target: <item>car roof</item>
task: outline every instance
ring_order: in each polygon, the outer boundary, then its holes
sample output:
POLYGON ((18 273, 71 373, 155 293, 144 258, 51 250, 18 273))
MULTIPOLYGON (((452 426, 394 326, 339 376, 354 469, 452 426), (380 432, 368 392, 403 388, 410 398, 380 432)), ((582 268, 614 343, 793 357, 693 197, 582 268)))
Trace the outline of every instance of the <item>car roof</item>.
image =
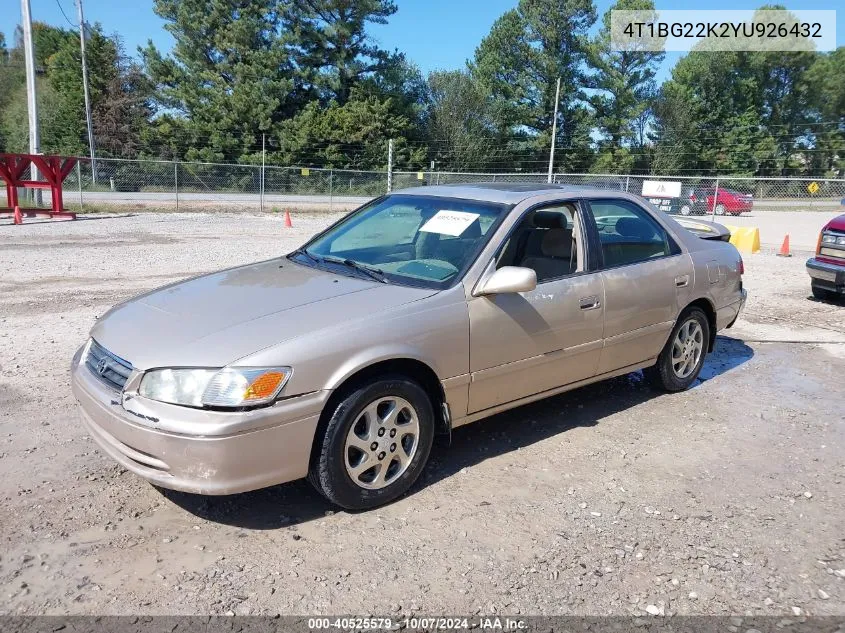
POLYGON ((478 182, 416 187, 394 191, 393 194, 401 194, 458 198, 506 204, 517 204, 525 200, 542 194, 557 193, 563 194, 567 193, 611 195, 618 194, 617 190, 595 189, 576 185, 526 182, 478 182))

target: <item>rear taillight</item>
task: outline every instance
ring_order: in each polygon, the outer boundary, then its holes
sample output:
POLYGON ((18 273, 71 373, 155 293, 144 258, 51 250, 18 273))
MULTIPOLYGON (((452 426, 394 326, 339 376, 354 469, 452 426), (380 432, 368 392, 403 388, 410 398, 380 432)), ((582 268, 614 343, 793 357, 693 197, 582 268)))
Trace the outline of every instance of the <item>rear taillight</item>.
POLYGON ((745 271, 744 270, 744 263, 742 258, 740 256, 737 266, 737 270, 738 274, 743 275, 745 271))

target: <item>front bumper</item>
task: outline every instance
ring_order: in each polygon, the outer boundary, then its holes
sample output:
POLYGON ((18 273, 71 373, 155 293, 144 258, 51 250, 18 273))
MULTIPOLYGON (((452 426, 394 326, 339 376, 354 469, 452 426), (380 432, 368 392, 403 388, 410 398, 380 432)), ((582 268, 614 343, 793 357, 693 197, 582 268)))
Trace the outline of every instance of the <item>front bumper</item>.
POLYGON ((838 265, 820 261, 816 258, 810 258, 806 263, 806 268, 808 273, 812 280, 813 285, 832 292, 845 293, 845 266, 838 265))
POLYGON ((126 397, 105 385, 80 361, 82 349, 71 362, 72 391, 80 406, 83 423, 95 441, 104 451, 128 470, 162 487, 200 494, 219 495, 243 492, 302 478, 307 475, 312 443, 321 411, 328 397, 328 391, 319 391, 283 400, 270 407, 238 412, 200 410, 152 401, 136 395, 126 397))

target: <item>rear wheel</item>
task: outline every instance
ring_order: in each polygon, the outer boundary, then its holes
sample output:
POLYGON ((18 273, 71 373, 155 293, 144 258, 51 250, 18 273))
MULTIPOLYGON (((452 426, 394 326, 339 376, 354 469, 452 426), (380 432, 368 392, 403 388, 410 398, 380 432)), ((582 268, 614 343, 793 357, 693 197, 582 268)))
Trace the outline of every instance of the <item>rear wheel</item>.
POLYGON ((710 327, 705 313, 699 308, 694 307, 685 311, 678 320, 669 339, 658 357, 657 363, 643 372, 654 386, 665 391, 674 392, 685 390, 694 382, 703 366, 709 343, 710 327))
POLYGON ((334 503, 346 509, 359 510, 372 508, 394 500, 406 492, 422 472, 431 450, 434 432, 433 407, 427 394, 417 383, 400 376, 386 376, 357 387, 337 403, 328 420, 322 437, 316 437, 314 442, 319 442, 309 473, 309 479, 321 493, 334 503))
POLYGON ((685 204, 681 206, 680 211, 681 215, 687 216, 691 214, 692 210, 692 206, 689 204, 685 204))

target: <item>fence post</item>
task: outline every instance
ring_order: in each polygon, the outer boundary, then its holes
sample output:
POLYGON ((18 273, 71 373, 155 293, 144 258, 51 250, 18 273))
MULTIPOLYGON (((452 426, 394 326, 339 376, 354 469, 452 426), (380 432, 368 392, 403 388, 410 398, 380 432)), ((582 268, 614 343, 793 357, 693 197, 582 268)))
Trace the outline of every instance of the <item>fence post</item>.
POLYGON ((628 175, 627 177, 626 175, 625 192, 629 192, 629 187, 630 175, 628 175))
POLYGON ((392 138, 388 141, 388 155, 387 178, 387 192, 391 192, 393 183, 393 164, 394 142, 392 138))
POLYGON ((262 160, 260 176, 260 212, 263 213, 264 211, 264 199, 265 177, 266 149, 266 134, 262 134, 262 160))
POLYGON ((81 176, 81 164, 79 160, 77 160, 76 167, 76 173, 78 182, 79 198, 80 210, 84 209, 83 208, 83 194, 81 176))
POLYGON ((329 176, 329 186, 330 206, 330 212, 334 211, 333 210, 333 171, 334 170, 330 169, 329 176))
POLYGON ((715 218, 715 209, 717 205, 718 196, 719 190, 719 184, 720 178, 717 176, 715 185, 713 203, 711 211, 711 223, 715 218))
POLYGON ((175 198, 175 202, 176 212, 178 212, 179 207, 178 184, 178 161, 174 161, 174 182, 175 198))

